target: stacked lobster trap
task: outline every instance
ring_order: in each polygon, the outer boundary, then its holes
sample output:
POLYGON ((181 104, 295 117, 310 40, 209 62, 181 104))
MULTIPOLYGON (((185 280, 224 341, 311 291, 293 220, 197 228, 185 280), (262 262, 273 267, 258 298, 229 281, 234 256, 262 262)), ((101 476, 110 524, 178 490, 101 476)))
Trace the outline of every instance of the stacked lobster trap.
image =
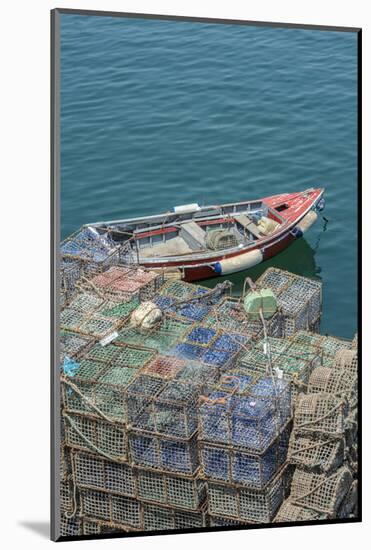
MULTIPOLYGON (((311 442, 313 433, 305 428, 308 417, 301 418, 313 405, 300 401, 309 386, 320 415, 325 414, 340 401, 345 420, 334 424, 331 444, 314 449, 307 460, 309 465, 322 464, 316 475, 327 475, 342 464, 340 458, 355 436, 356 414, 356 392, 350 391, 341 366, 346 363, 349 372, 356 373, 357 365, 338 351, 345 348, 351 353, 352 344, 295 329, 302 327, 316 329, 322 295, 318 283, 277 270, 269 270, 261 285, 270 285, 278 297, 278 310, 263 322, 245 314, 243 301, 230 296, 230 283, 222 283, 212 290, 176 280, 164 281, 163 274, 115 265, 116 248, 108 253, 105 242, 103 250, 91 250, 90 263, 101 263, 99 268, 86 269, 75 279, 68 303, 61 313, 62 446, 61 451, 61 535, 83 535, 152 530, 158 531, 271 522, 280 506, 293 507, 298 515, 327 514, 309 507, 299 511, 296 501, 284 501, 290 482, 291 469, 298 464, 302 450, 301 438, 311 442), (161 313, 161 319, 146 329, 131 322, 132 313, 150 300, 161 313), (304 297, 304 309, 289 307, 301 292, 304 297), (292 407, 295 402, 297 412, 292 436, 292 407), (286 462, 290 442, 290 465, 286 462), (342 398, 344 391, 348 396, 345 404, 342 398), (345 429, 346 441, 339 437, 345 429), (103 259, 105 249, 110 259, 103 259)), ((354 490, 340 512, 346 514, 354 495, 354 490)), ((79 250, 73 238, 64 251, 79 250)))
POLYGON ((285 462, 292 414, 291 407, 291 390, 288 382, 272 377, 254 377, 235 374, 231 372, 224 375, 209 395, 202 398, 199 410, 199 454, 203 478, 207 481, 208 493, 208 510, 212 524, 227 525, 235 523, 264 523, 272 520, 285 495, 285 462))
POLYGON ((293 274, 289 272, 272 267, 267 269, 263 274, 256 282, 257 289, 270 289, 274 294, 277 300, 277 304, 281 319, 281 332, 280 336, 286 337, 291 335, 300 330, 307 330, 318 333, 322 308, 322 282, 293 274))
POLYGON ((85 226, 80 229, 71 235, 61 243, 60 256, 61 292, 61 307, 67 305, 71 297, 75 291, 76 283, 83 278, 89 278, 93 275, 107 270, 110 266, 119 264, 121 257, 120 246, 116 243, 107 235, 100 235, 93 227, 85 226))
POLYGON ((288 461, 295 466, 289 498, 283 503, 275 519, 276 522, 302 521, 339 517, 353 517, 357 512, 357 451, 356 446, 357 382, 357 351, 348 346, 344 349, 338 348, 339 343, 331 339, 326 342, 326 337, 322 337, 322 343, 327 356, 326 366, 318 366, 312 371, 307 388, 307 392, 300 395, 296 404, 293 427, 288 450, 288 461), (332 354, 332 363, 328 356, 332 354))

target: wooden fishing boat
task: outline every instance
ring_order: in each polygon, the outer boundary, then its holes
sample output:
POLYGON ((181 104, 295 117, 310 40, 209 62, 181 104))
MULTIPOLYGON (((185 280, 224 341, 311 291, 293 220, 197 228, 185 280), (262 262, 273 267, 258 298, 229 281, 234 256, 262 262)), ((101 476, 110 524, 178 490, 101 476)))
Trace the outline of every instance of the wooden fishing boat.
POLYGON ((209 206, 190 204, 176 207, 171 211, 162 214, 130 219, 95 223, 84 226, 120 248, 120 263, 139 265, 146 268, 178 272, 179 277, 187 281, 195 281, 228 274, 248 269, 279 253, 297 239, 303 236, 317 219, 317 211, 322 210, 324 206, 324 189, 318 188, 299 192, 276 195, 257 200, 209 206))

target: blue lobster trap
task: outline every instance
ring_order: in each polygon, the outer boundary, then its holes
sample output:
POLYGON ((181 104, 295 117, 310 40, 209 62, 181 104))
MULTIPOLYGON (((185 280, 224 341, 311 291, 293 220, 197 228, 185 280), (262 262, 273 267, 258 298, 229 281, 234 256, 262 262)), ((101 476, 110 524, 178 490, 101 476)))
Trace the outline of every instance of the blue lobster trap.
POLYGON ((183 473, 184 474, 193 474, 199 466, 197 448, 197 440, 195 436, 187 440, 179 440, 177 439, 131 431, 129 434, 129 443, 131 460, 134 465, 139 466, 152 468, 163 471, 183 473))
POLYGON ((211 444, 206 442, 199 442, 199 454, 203 475, 206 479, 214 481, 222 481, 234 484, 238 484, 253 488, 263 489, 276 473, 286 460, 287 451, 290 432, 290 427, 286 426, 283 430, 263 453, 255 454, 235 446, 227 446, 211 444))
POLYGON ((261 453, 266 450, 278 435, 285 422, 289 419, 291 413, 290 384, 282 380, 277 380, 272 383, 260 380, 256 381, 250 376, 226 376, 222 382, 204 401, 200 408, 199 421, 200 439, 212 443, 219 443, 241 447, 256 453, 261 453))

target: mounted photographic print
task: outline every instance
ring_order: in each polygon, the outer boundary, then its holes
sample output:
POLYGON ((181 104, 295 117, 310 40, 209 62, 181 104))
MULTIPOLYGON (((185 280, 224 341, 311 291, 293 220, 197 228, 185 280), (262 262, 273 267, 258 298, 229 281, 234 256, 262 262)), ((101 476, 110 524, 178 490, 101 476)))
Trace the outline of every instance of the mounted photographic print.
POLYGON ((360 379, 358 356, 360 256, 360 29, 97 12, 60 9, 52 11, 52 227, 53 258, 52 283, 52 540, 112 537, 360 521, 359 415, 360 379))

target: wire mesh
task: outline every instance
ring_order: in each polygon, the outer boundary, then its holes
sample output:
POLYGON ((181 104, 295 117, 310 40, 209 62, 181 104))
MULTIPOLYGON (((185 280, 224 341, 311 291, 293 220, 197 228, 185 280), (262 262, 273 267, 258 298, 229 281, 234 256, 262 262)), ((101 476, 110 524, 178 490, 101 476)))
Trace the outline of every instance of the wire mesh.
POLYGON ((255 454, 244 451, 243 449, 231 446, 213 445, 203 442, 199 442, 199 451, 202 474, 206 479, 214 481, 222 481, 234 484, 238 484, 253 488, 263 489, 285 462, 290 431, 290 426, 287 426, 277 437, 269 447, 262 454, 255 454))
POLYGON ((344 443, 343 439, 319 439, 315 436, 303 436, 295 432, 292 432, 289 444, 287 459, 292 464, 297 465, 304 469, 309 469, 318 473, 327 473, 332 471, 339 467, 344 461, 344 443))
POLYGON ((95 452, 104 457, 121 462, 126 462, 128 458, 128 438, 125 430, 110 423, 101 420, 89 418, 81 415, 64 413, 63 417, 65 421, 66 444, 75 449, 91 452, 95 452))
POLYGON ((197 477, 197 475, 190 477, 169 475, 165 473, 151 470, 138 468, 136 472, 138 485, 138 489, 137 498, 142 501, 151 502, 177 508, 177 509, 198 510, 206 499, 206 484, 197 477))
POLYGON ((130 497, 136 497, 137 493, 137 484, 135 475, 133 469, 129 464, 117 463, 111 460, 108 460, 96 454, 74 451, 72 454, 72 458, 74 477, 76 485, 81 489, 88 489, 97 490, 130 497))
POLYGON ((216 516, 220 516, 238 521, 261 523, 271 522, 275 515, 284 498, 284 483, 283 481, 284 471, 282 471, 262 490, 253 489, 208 482, 208 510, 210 515, 216 516))
POLYGON ((79 517, 67 518, 62 512, 60 520, 60 535, 63 537, 69 537, 78 536, 83 534, 82 527, 82 522, 79 517))
POLYGON ((146 434, 132 430, 129 434, 130 457, 133 464, 140 467, 158 469, 162 471, 189 474, 193 474, 199 466, 197 448, 197 440, 195 436, 187 440, 179 440, 166 437, 146 434))
POLYGON ((148 504, 143 504, 143 527, 145 531, 164 531, 178 529, 191 529, 206 527, 206 515, 205 511, 195 512, 189 512, 181 511, 148 504))
POLYGON ((61 359, 67 356, 72 359, 76 359, 77 360, 83 356, 94 344, 95 340, 90 337, 81 335, 77 333, 62 330, 60 333, 60 347, 61 359))
POLYGON ((213 391, 200 407, 199 412, 199 421, 200 439, 213 443, 221 443, 243 447, 254 452, 262 452, 267 449, 279 433, 281 428, 291 415, 290 385, 284 380, 265 378, 255 380, 250 376, 235 375, 224 378, 222 384, 213 391), (225 382, 230 379, 230 388, 225 382))
POLYGON ((292 480, 290 498, 293 503, 314 510, 334 516, 341 502, 351 486, 353 480, 350 471, 347 466, 343 466, 334 473, 330 475, 307 472, 296 467, 292 480))
POLYGON ((346 412, 346 408, 343 399, 334 396, 329 394, 309 394, 307 395, 301 394, 297 400, 294 419, 294 429, 296 433, 307 434, 318 434, 342 437, 345 429, 344 420, 346 412))
POLYGON ((90 519, 101 520, 113 524, 141 529, 143 527, 142 516, 142 512, 140 504, 137 500, 129 497, 121 496, 103 492, 84 489, 80 491, 81 509, 82 515, 90 519))
POLYGON ((300 506, 293 504, 290 499, 286 499, 282 504, 275 518, 274 519, 274 523, 296 522, 305 521, 314 521, 319 520, 326 519, 326 514, 319 512, 300 506))
POLYGON ((352 406, 356 404, 357 400, 357 379, 351 372, 345 369, 338 369, 326 367, 319 367, 314 369, 310 377, 308 387, 308 393, 329 393, 345 399, 352 406))

